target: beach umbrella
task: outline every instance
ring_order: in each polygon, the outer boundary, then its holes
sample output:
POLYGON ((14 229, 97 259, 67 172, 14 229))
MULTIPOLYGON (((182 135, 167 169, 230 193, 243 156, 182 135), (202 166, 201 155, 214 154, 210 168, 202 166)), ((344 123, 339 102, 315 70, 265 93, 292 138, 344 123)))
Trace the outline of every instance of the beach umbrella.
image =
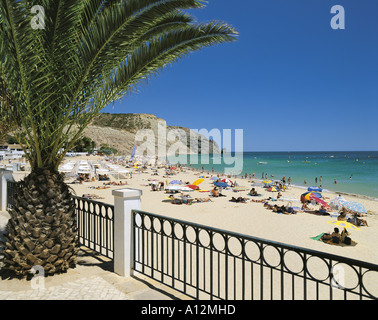
POLYGON ((198 185, 204 181, 204 180, 205 179, 201 178, 199 179, 198 179, 191 184, 197 186, 198 186, 198 185))
POLYGON ((270 180, 264 180, 264 184, 269 184, 273 181, 270 180))
POLYGON ((311 200, 315 200, 316 202, 324 207, 332 209, 330 207, 324 200, 320 199, 313 195, 310 196, 311 200))
POLYGON ((312 196, 314 196, 319 199, 322 198, 322 195, 319 193, 311 191, 312 192, 306 192, 301 195, 301 200, 302 202, 314 200, 316 199, 312 199, 312 196))
POLYGON ((180 185, 184 183, 178 180, 171 180, 173 181, 169 182, 169 184, 179 184, 180 185))
POLYGON ((185 186, 188 187, 194 190, 199 190, 199 186, 197 185, 189 185, 185 186))
POLYGON ((172 186, 169 186, 165 187, 165 190, 176 191, 193 191, 193 189, 189 188, 186 186, 181 186, 176 185, 172 186))
POLYGON ((174 167, 170 167, 170 170, 176 170, 178 168, 174 167))
POLYGON ((186 192, 195 191, 187 186, 180 186, 180 191, 186 192))
POLYGON ((232 185, 232 181, 231 180, 226 178, 227 179, 221 179, 221 182, 227 183, 231 183, 232 185))
POLYGON ((344 207, 349 210, 356 213, 366 214, 367 212, 366 208, 360 203, 353 201, 346 201, 344 202, 343 203, 343 207, 344 207))
POLYGON ((322 192, 322 189, 318 187, 308 187, 307 191, 308 190, 309 191, 322 192))
POLYGON ((176 186, 169 186, 165 187, 165 190, 181 190, 181 186, 174 185, 176 186))
POLYGON ((266 190, 268 191, 275 192, 278 190, 274 187, 270 187, 270 188, 266 190))
POLYGON ((215 176, 211 177, 211 180, 218 180, 219 178, 215 176))
POLYGON ((224 182, 215 182, 214 184, 215 186, 225 188, 230 186, 226 183, 224 182))
POLYGON ((360 229, 354 225, 346 221, 336 220, 331 220, 333 221, 328 221, 328 223, 334 225, 334 226, 338 226, 346 228, 349 228, 354 230, 361 231, 361 229, 360 229))
POLYGON ((336 197, 329 202, 330 207, 335 210, 340 210, 343 206, 343 205, 346 201, 346 199, 340 196, 339 196, 337 197, 336 197))

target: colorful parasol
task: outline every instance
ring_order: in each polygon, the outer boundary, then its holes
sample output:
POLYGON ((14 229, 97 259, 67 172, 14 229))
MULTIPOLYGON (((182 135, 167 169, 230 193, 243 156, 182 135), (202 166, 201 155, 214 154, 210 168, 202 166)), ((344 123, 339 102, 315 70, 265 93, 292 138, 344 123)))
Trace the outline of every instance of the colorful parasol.
POLYGON ((361 231, 358 227, 346 221, 336 220, 331 220, 333 221, 328 221, 328 223, 333 225, 338 226, 345 228, 349 228, 354 230, 361 231))
POLYGON ((314 200, 316 201, 313 197, 320 199, 322 198, 322 196, 321 194, 316 192, 310 191, 311 192, 306 192, 302 194, 300 199, 301 201, 302 202, 314 200))
POLYGON ((198 179, 192 183, 192 185, 197 186, 203 182, 204 180, 205 179, 202 178, 198 179))

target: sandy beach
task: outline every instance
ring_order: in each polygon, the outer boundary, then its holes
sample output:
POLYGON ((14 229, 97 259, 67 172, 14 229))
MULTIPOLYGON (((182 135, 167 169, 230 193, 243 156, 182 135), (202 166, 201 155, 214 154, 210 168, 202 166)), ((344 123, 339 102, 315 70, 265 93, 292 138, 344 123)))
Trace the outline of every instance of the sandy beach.
MULTIPOLYGON (((303 212, 289 215, 276 213, 265 208, 262 203, 251 202, 251 199, 277 198, 277 192, 269 192, 263 187, 254 187, 262 197, 252 197, 248 195, 252 182, 248 179, 235 179, 239 186, 245 186, 245 191, 235 192, 230 189, 223 189, 222 193, 227 196, 217 198, 211 197, 211 202, 194 203, 190 205, 182 204, 173 204, 167 199, 168 195, 165 191, 152 191, 151 184, 153 180, 166 183, 175 180, 192 183, 200 177, 204 176, 204 181, 199 185, 201 190, 212 190, 211 174, 186 168, 181 169, 174 175, 166 177, 164 168, 157 169, 157 176, 153 165, 142 171, 131 168, 126 168, 132 172, 132 178, 116 179, 110 175, 110 181, 96 181, 73 184, 73 177, 66 180, 75 195, 93 194, 99 197, 96 201, 114 204, 112 190, 126 188, 142 189, 141 209, 148 212, 251 236, 346 257, 367 262, 378 264, 377 250, 378 246, 378 202, 371 199, 343 195, 346 199, 360 202, 372 213, 363 217, 369 226, 360 227, 360 231, 350 231, 352 240, 356 242, 356 246, 337 246, 310 239, 324 232, 332 232, 333 226, 326 222, 337 219, 332 216, 324 216, 303 212), (231 197, 247 197, 247 203, 230 202, 231 197), (108 182, 115 183, 121 182, 127 185, 108 185, 103 188, 108 182)), ((85 251, 79 256, 77 268, 70 270, 66 273, 47 278, 45 284, 47 289, 41 293, 40 299, 97 299, 105 289, 111 293, 105 299, 155 299, 165 299, 167 296, 156 294, 155 288, 159 288, 159 284, 155 284, 151 292, 148 286, 133 278, 123 278, 111 272, 111 265, 98 255, 86 255, 85 251), (78 280, 82 282, 79 294, 72 297, 72 286, 76 288, 78 280)), ((0 287, 0 294, 6 299, 38 299, 38 295, 30 287, 30 281, 14 279, 2 279, 0 287)), ((290 199, 297 199, 290 204, 295 207, 301 207, 300 196, 305 190, 301 188, 290 187, 282 193, 282 200, 267 201, 272 204, 286 205, 290 199)), ((209 192, 192 191, 187 193, 193 198, 208 198, 209 192)), ((0 214, 0 229, 4 230, 9 214, 0 214)), ((329 192, 322 192, 325 201, 335 198, 336 194, 329 192)), ((13 174, 16 180, 22 179, 28 172, 18 172, 13 174)), ((83 160, 96 161, 105 161, 102 157, 84 157, 83 160)), ((149 283, 153 280, 141 275, 149 283)), ((77 161, 81 158, 75 158, 66 161, 77 161)), ((377 288, 375 282, 368 285, 377 288)), ((162 288, 163 292, 171 292, 166 288, 162 288)), ((317 205, 312 209, 319 209, 317 205)), ((179 297, 186 299, 185 295, 179 297)))
MULTIPOLYGON (((113 204, 112 190, 124 188, 130 188, 139 189, 143 192, 141 205, 143 210, 149 212, 222 229, 238 233, 329 253, 373 263, 378 264, 378 206, 378 202, 368 198, 343 195, 345 199, 362 203, 368 211, 373 213, 363 217, 369 225, 360 227, 360 231, 354 230, 349 230, 351 239, 358 244, 354 246, 337 246, 310 239, 324 232, 333 232, 333 226, 326 222, 336 219, 336 217, 318 215, 306 212, 298 212, 292 215, 278 214, 264 207, 262 203, 251 202, 250 199, 258 199, 277 198, 277 192, 270 192, 262 187, 254 187, 262 197, 252 197, 248 195, 253 181, 247 179, 235 178, 238 185, 246 187, 245 191, 235 192, 230 189, 223 189, 224 197, 215 198, 211 197, 212 202, 194 203, 190 205, 183 204, 179 205, 170 203, 167 198, 168 194, 163 191, 152 191, 151 183, 154 179, 166 183, 173 180, 180 180, 191 184, 201 176, 204 176, 204 181, 199 185, 201 190, 211 190, 213 186, 211 178, 212 173, 197 171, 186 167, 173 176, 165 177, 165 168, 158 169, 158 175, 154 175, 151 166, 141 172, 135 169, 127 169, 133 172, 132 178, 122 179, 115 179, 110 175, 110 181, 128 183, 124 186, 114 185, 109 185, 107 189, 93 189, 93 187, 104 187, 104 181, 86 182, 79 184, 69 184, 79 197, 85 194, 94 194, 104 198, 97 201, 113 204), (239 203, 231 202, 231 197, 241 197, 249 199, 246 203, 239 203)), ((300 195, 306 191, 302 188, 290 187, 282 193, 282 199, 275 201, 267 201, 271 204, 284 205, 289 203, 289 199, 297 199, 292 202, 292 206, 301 208, 300 195)), ((197 191, 187 192, 192 198, 207 198, 211 192, 201 192, 197 191)), ((335 198, 337 194, 330 192, 322 192, 325 201, 335 198)), ((314 205, 313 210, 319 209, 319 205, 314 205)), ((91 160, 87 156, 85 160, 91 160)))

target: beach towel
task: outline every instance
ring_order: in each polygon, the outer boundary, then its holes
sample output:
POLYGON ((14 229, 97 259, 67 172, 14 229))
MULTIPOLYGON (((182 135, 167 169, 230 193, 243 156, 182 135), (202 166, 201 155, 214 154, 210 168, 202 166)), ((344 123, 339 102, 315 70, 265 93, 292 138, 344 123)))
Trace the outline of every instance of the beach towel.
POLYGON ((324 234, 325 233, 323 233, 319 234, 320 235, 313 237, 311 237, 309 238, 317 241, 322 241, 321 238, 324 234))
POLYGON ((320 234, 314 237, 310 237, 310 239, 312 239, 316 241, 320 241, 325 243, 327 244, 339 246, 345 247, 343 246, 354 246, 358 244, 355 241, 351 240, 351 244, 340 243, 336 243, 332 242, 332 239, 325 241, 321 240, 321 237, 325 234, 323 233, 320 234))

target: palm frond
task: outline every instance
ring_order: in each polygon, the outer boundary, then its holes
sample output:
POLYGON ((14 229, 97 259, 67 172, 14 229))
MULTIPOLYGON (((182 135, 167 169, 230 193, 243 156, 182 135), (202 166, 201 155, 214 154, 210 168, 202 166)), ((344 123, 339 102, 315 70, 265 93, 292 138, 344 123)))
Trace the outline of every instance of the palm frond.
POLYGON ((29 149, 27 156, 33 168, 57 168, 64 155, 95 116, 106 106, 127 94, 168 65, 175 62, 192 52, 211 45, 234 41, 238 33, 231 27, 216 21, 204 24, 195 23, 192 16, 183 11, 189 9, 196 9, 204 7, 205 1, 197 0, 32 0, 0 0, 0 117, 18 126, 13 132, 19 141, 25 141, 25 148, 29 149), (32 29, 30 25, 32 17, 30 10, 32 6, 37 4, 43 6, 45 13, 45 29, 32 29))

